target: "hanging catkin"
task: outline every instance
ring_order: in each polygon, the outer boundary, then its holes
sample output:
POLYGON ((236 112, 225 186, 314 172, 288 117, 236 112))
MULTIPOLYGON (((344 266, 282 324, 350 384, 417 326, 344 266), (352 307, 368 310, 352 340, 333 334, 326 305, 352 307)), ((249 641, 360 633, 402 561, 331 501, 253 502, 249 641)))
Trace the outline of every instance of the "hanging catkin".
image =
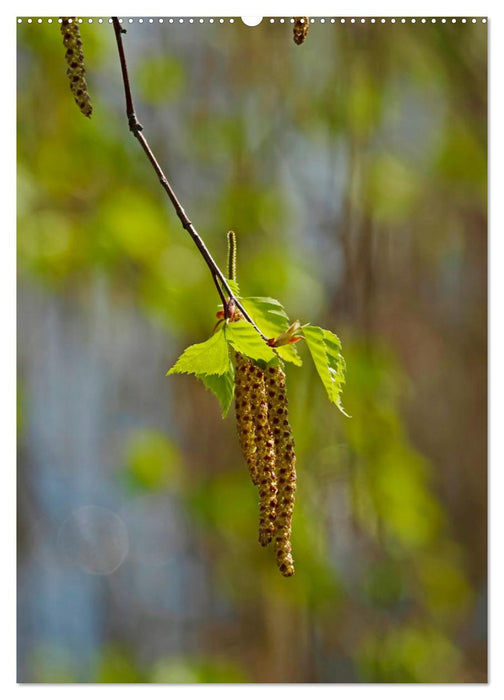
POLYGON ((272 539, 275 527, 274 522, 276 517, 277 495, 277 489, 275 473, 275 454, 273 438, 268 419, 268 404, 265 383, 264 371, 255 365, 251 374, 252 384, 250 397, 252 421, 254 423, 258 479, 260 515, 259 520, 259 541, 262 546, 266 546, 272 539))
POLYGON ((235 408, 238 434, 240 445, 249 469, 252 480, 255 485, 259 485, 259 479, 257 465, 257 450, 255 440, 255 429, 252 421, 251 402, 251 391, 252 387, 254 368, 253 362, 236 351, 235 356, 235 408))
POLYGON ((293 39, 296 44, 299 45, 303 43, 305 39, 309 29, 309 17, 295 17, 294 20, 295 20, 293 28, 293 39))
POLYGON ((267 369, 266 380, 266 387, 268 402, 269 420, 273 436, 275 456, 278 494, 277 516, 275 521, 274 544, 278 567, 284 576, 292 576, 294 572, 293 560, 291 550, 291 527, 296 487, 296 468, 295 444, 288 418, 288 403, 286 393, 285 374, 280 367, 271 367, 267 369))
POLYGON ((76 102, 83 114, 88 117, 91 117, 92 111, 92 107, 87 87, 85 76, 84 57, 81 49, 82 45, 80 34, 79 26, 75 18, 69 18, 63 17, 60 27, 63 37, 63 43, 67 50, 65 56, 68 66, 67 73, 70 83, 70 87, 76 102))

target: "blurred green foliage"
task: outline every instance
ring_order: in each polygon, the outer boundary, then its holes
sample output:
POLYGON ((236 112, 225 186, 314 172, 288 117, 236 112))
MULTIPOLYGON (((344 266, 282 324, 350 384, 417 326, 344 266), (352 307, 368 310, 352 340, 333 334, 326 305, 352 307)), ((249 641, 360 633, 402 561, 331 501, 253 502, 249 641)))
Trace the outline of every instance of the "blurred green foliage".
MULTIPOLYGON (((473 630, 478 598, 486 584, 485 358, 486 346, 486 34, 485 26, 313 26, 303 47, 294 47, 289 26, 262 24, 260 30, 234 25, 130 26, 124 39, 140 121, 175 189, 216 259, 224 264, 227 229, 238 231, 238 279, 243 295, 268 295, 282 300, 290 316, 334 330, 341 337, 348 371, 343 400, 349 420, 329 404, 304 346, 302 368, 288 368, 289 395, 300 476, 292 532, 297 575, 287 582, 277 574, 271 553, 256 544, 257 497, 240 457, 231 417, 221 424, 216 403, 193 378, 164 379, 151 392, 173 392, 176 410, 166 432, 144 421, 131 428, 116 457, 124 493, 172 493, 182 508, 194 550, 208 568, 207 586, 214 602, 198 633, 198 650, 151 657, 140 635, 106 638, 89 681, 109 683, 316 682, 478 682, 486 677, 486 644, 473 630)), ((50 290, 58 299, 90 300, 95 271, 108 277, 112 305, 139 313, 176 340, 170 361, 188 344, 204 341, 214 325, 218 302, 209 273, 191 240, 181 228, 145 158, 128 132, 112 27, 95 23, 81 27, 94 113, 90 121, 80 115, 67 88, 63 49, 58 25, 18 25, 18 272, 20 285, 50 290)), ((78 664, 46 643, 21 660, 28 680, 39 682, 83 681, 78 664)), ((23 383, 22 410, 33 398, 23 383)))
POLYGON ((425 628, 411 624, 406 627, 393 629, 387 632, 379 640, 374 637, 370 637, 364 640, 358 656, 358 664, 362 672, 364 679, 375 682, 419 683, 428 678, 431 683, 444 683, 455 673, 460 660, 456 646, 444 635, 432 628, 425 628))
POLYGON ((143 61, 135 76, 135 83, 138 87, 139 94, 145 101, 155 104, 169 102, 180 97, 185 86, 185 74, 184 69, 180 62, 165 55, 161 55, 156 57, 150 57, 143 61))
POLYGON ((154 668, 149 681, 155 683, 248 683, 247 677, 234 665, 217 659, 197 660, 182 658, 159 661, 154 668))
POLYGON ((172 489, 181 485, 183 478, 182 473, 182 463, 179 449, 164 434, 151 430, 141 430, 130 433, 125 450, 125 458, 128 469, 125 473, 130 481, 132 488, 137 489, 144 489, 148 491, 160 491, 168 487, 172 489))

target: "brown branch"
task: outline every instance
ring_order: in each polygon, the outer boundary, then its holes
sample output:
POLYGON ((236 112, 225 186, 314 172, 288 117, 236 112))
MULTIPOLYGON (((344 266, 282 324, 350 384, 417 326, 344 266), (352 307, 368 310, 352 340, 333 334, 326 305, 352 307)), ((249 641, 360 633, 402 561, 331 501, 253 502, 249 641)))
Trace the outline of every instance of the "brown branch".
POLYGON ((162 186, 166 192, 184 229, 189 233, 208 266, 222 302, 225 313, 230 304, 238 308, 244 317, 262 337, 266 342, 267 339, 233 293, 225 277, 213 259, 205 244, 188 217, 171 186, 142 132, 143 128, 138 119, 134 107, 131 91, 127 66, 122 38, 122 34, 127 32, 121 26, 118 17, 112 17, 119 55, 126 103, 126 112, 130 130, 139 142, 157 175, 162 186), (222 287, 228 295, 227 302, 222 287))

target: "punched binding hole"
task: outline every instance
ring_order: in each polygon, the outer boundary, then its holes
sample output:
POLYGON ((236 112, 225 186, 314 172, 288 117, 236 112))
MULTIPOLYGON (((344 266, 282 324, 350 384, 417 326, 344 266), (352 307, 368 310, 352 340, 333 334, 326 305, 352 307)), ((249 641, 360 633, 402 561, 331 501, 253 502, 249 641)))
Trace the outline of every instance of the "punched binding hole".
POLYGON ((249 16, 245 17, 241 17, 242 22, 246 25, 250 27, 258 26, 261 22, 263 18, 261 17, 256 17, 249 16))

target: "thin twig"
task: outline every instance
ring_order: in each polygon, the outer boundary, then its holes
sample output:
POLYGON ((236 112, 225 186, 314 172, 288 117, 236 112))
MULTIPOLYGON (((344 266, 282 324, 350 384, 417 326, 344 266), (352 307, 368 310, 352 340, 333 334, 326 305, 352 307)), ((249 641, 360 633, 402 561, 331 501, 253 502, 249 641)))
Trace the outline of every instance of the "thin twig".
POLYGON ((118 18, 112 17, 119 55, 126 103, 126 112, 130 130, 139 142, 150 162, 170 200, 183 227, 190 235, 203 257, 210 270, 225 311, 231 302, 240 310, 244 318, 249 322, 266 342, 268 338, 262 333, 253 320, 233 293, 225 277, 213 259, 205 244, 188 217, 173 190, 161 167, 157 161, 147 141, 141 132, 143 128, 138 119, 134 107, 130 86, 127 66, 122 39, 122 34, 127 32, 122 28, 118 18), (222 290, 222 286, 229 297, 227 301, 222 290))

